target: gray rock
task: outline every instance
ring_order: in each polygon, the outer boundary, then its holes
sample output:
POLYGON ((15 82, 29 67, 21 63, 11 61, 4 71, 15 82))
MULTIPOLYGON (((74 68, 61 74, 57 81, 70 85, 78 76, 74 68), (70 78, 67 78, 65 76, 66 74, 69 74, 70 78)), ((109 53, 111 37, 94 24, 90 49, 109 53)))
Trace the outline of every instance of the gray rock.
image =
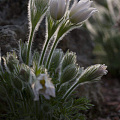
POLYGON ((26 36, 25 32, 26 33, 24 30, 26 29, 22 29, 24 28, 17 25, 7 25, 5 26, 0 26, 0 45, 2 52, 2 54, 6 54, 4 53, 9 52, 13 50, 14 49, 18 49, 18 42, 20 39, 25 40, 26 36))
POLYGON ((16 48, 17 46, 17 42, 16 38, 17 34, 13 31, 8 28, 6 29, 2 28, 0 31, 0 45, 2 52, 2 54, 6 54, 5 53, 10 51, 16 48))
POLYGON ((19 25, 25 24, 24 23, 27 19, 26 14, 27 16, 27 8, 28 0, 2 0, 2 1, 0 0, 0 26, 7 25, 12 25, 16 24, 19 25))

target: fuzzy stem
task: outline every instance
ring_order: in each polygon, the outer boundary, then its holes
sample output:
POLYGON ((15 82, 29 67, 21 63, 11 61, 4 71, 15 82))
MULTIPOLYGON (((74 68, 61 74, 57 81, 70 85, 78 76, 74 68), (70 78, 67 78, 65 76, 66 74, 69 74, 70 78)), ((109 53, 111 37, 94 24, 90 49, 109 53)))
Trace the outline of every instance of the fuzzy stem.
POLYGON ((53 54, 53 52, 55 49, 58 43, 59 39, 56 39, 53 45, 49 55, 48 58, 46 65, 47 70, 48 68, 53 54))
POLYGON ((35 28, 32 28, 31 32, 30 33, 28 44, 27 55, 26 64, 29 65, 29 64, 30 60, 29 62, 31 51, 32 43, 34 35, 34 32, 35 28))
POLYGON ((50 38, 48 38, 44 44, 43 51, 42 49, 41 57, 40 57, 38 65, 42 65, 43 63, 44 58, 46 51, 47 48, 50 40, 50 38))
POLYGON ((54 34, 56 30, 57 26, 56 28, 56 21, 55 21, 53 26, 51 27, 48 19, 46 19, 46 31, 48 35, 45 41, 44 45, 42 49, 41 56, 39 59, 38 66, 43 64, 44 59, 46 52, 47 49, 49 44, 50 40, 54 34))
POLYGON ((43 48, 42 55, 41 53, 41 58, 39 64, 39 65, 43 64, 43 61, 45 54, 47 46, 48 46, 49 40, 47 40, 43 48))
POLYGON ((53 45, 48 56, 47 62, 46 65, 47 70, 48 68, 53 54, 53 52, 56 48, 61 38, 63 38, 66 34, 68 32, 64 31, 62 34, 62 30, 63 30, 65 29, 60 29, 57 35, 57 37, 53 44, 53 45))
POLYGON ((78 81, 74 83, 65 94, 63 97, 64 102, 67 98, 73 91, 79 84, 79 82, 78 81))
POLYGON ((47 70, 48 68, 50 63, 53 53, 57 46, 61 38, 63 38, 67 33, 70 29, 69 22, 68 24, 66 20, 60 27, 58 32, 57 35, 56 39, 53 44, 49 54, 48 57, 46 65, 47 70), (68 26, 67 27, 67 25, 68 25, 68 26))

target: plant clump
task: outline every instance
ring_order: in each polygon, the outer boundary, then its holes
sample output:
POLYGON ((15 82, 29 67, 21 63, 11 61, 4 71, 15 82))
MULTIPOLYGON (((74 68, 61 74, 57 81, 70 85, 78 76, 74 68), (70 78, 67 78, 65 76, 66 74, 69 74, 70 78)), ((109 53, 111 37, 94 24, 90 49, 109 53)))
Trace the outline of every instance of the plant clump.
POLYGON ((29 0, 28 7, 29 32, 28 42, 25 43, 19 42, 19 51, 18 55, 15 51, 12 53, 7 53, 7 56, 1 56, 1 51, 0 54, 0 112, 2 113, 0 116, 1 119, 20 120, 65 120, 70 119, 75 120, 79 119, 81 120, 85 120, 85 116, 82 112, 89 109, 91 105, 86 98, 81 98, 77 99, 72 94, 78 86, 87 82, 92 82, 100 80, 102 76, 107 74, 106 66, 101 64, 93 65, 85 69, 78 65, 76 59, 77 57, 75 53, 68 51, 65 53, 60 49, 56 49, 58 44, 67 33, 76 28, 81 27, 85 20, 87 20, 91 15, 97 11, 96 8, 90 8, 92 2, 88 0, 82 0, 78 2, 75 0, 72 7, 70 7, 70 0, 29 0), (42 52, 34 51, 32 53, 32 44, 34 39, 35 33, 38 29, 43 18, 46 18, 46 32, 45 41, 42 48, 42 52), (79 12, 81 13, 78 19, 76 15, 79 12), (82 7, 77 11, 76 12, 77 7, 82 7), (51 44, 50 48, 48 46, 51 44), (57 9, 57 11, 53 10, 57 9))

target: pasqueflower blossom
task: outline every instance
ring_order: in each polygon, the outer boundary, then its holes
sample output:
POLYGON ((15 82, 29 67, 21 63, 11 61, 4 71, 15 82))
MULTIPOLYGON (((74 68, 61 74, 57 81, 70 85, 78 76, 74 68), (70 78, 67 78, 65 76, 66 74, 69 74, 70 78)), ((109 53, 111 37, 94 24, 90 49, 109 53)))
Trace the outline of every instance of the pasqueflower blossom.
POLYGON ((92 16, 92 14, 98 11, 96 8, 90 7, 92 3, 92 1, 88 0, 80 0, 79 2, 75 2, 70 11, 69 17, 71 22, 73 23, 77 23, 75 24, 83 22, 88 19, 88 18, 92 16))
POLYGON ((33 84, 32 83, 32 87, 35 97, 35 99, 33 100, 38 101, 39 99, 39 94, 42 94, 46 99, 50 99, 50 96, 55 97, 55 88, 51 80, 51 78, 49 78, 47 74, 40 74, 37 78, 36 82, 33 84))
POLYGON ((52 18, 56 20, 60 20, 64 15, 66 10, 66 0, 51 0, 50 5, 50 13, 52 18))

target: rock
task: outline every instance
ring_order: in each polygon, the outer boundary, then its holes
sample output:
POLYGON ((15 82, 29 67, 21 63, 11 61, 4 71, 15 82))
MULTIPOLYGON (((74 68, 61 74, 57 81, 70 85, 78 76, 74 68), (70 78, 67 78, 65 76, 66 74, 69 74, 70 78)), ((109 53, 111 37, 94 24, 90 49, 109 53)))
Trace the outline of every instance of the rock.
POLYGON ((28 0, 0 0, 0 26, 7 25, 11 25, 18 24, 16 25, 20 24, 19 25, 25 24, 24 23, 27 19, 26 14, 27 16, 27 8, 28 0))
POLYGON ((11 51, 17 47, 17 42, 16 38, 17 34, 13 31, 8 28, 6 29, 2 28, 0 31, 0 45, 2 52, 2 54, 6 54, 4 53, 11 51))
POLYGON ((0 45, 2 52, 2 54, 6 54, 4 53, 9 52, 13 50, 13 49, 17 49, 18 47, 18 41, 21 39, 25 40, 26 36, 24 31, 22 30, 25 30, 21 28, 24 28, 17 25, 5 25, 7 26, 3 26, 1 27, 0 25, 0 45))

